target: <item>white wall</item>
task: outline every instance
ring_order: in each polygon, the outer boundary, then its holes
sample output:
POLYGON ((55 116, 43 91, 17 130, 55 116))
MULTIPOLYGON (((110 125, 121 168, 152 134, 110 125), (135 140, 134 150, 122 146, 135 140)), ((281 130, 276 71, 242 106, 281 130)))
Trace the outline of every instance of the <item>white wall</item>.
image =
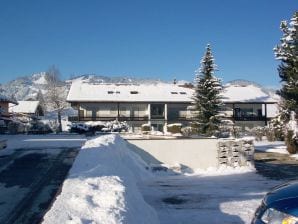
POLYGON ((145 162, 154 164, 163 163, 171 165, 174 165, 178 163, 189 168, 193 170, 200 168, 205 169, 209 167, 217 167, 218 163, 217 156, 217 147, 218 139, 157 139, 145 140, 139 139, 137 140, 127 140, 131 147, 131 149, 141 156, 145 162))

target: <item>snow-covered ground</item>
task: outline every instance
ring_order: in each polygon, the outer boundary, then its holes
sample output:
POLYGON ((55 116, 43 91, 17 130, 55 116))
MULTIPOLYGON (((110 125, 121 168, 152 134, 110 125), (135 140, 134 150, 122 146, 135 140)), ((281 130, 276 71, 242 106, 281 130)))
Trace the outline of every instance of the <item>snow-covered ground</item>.
POLYGON ((127 148, 126 143, 122 138, 117 135, 105 135, 87 141, 80 152, 70 171, 68 176, 63 185, 61 194, 58 197, 50 211, 45 215, 43 224, 70 223, 76 224, 81 223, 116 224, 124 223, 135 224, 145 223, 152 224, 159 223, 156 212, 145 202, 139 190, 137 184, 146 178, 150 178, 150 173, 146 170, 146 166, 143 161, 127 148))
POLYGON ((255 141, 254 144, 257 150, 265 152, 269 152, 285 154, 289 154, 287 150, 286 149, 285 143, 282 141, 269 142, 267 141, 255 141))
POLYGON ((196 224, 199 223, 225 223, 229 224, 234 223, 250 223, 256 209, 260 204, 262 198, 267 191, 272 187, 281 182, 266 179, 258 175, 252 171, 241 171, 237 170, 228 172, 216 171, 212 170, 198 175, 186 176, 181 175, 177 176, 164 176, 145 182, 142 188, 142 192, 146 200, 157 212, 161 223, 165 224, 180 223, 196 224))
POLYGON ((81 147, 87 139, 82 135, 71 135, 67 134, 63 135, 47 134, 49 135, 0 135, 0 140, 7 140, 7 148, 4 150, 0 150, 0 156, 2 155, 9 154, 13 153, 16 149, 27 149, 42 148, 42 147, 46 148, 50 148, 59 147, 57 148, 66 147, 81 147))
MULTIPOLYGON (((57 198, 49 212, 45 215, 44 222, 53 224, 67 223, 76 224, 80 223, 109 224, 159 223, 163 224, 182 223, 250 223, 252 217, 264 194, 281 182, 267 179, 257 174, 254 168, 210 168, 206 170, 198 170, 194 173, 187 173, 174 175, 173 172, 153 172, 146 169, 147 165, 135 154, 129 149, 127 143, 118 135, 110 134, 88 139, 79 135, 1 135, 8 140, 8 148, 0 151, 0 155, 12 153, 18 148, 43 148, 51 150, 55 147, 79 147, 83 145, 69 173, 68 177, 64 182, 61 193, 57 198)), ((270 142, 256 142, 256 150, 285 153, 284 143, 280 142, 269 143, 270 142)))
POLYGON ((210 168, 206 170, 197 170, 196 173, 175 175, 171 173, 151 173, 145 169, 146 165, 142 160, 129 149, 125 141, 117 135, 105 135, 87 141, 80 152, 66 180, 63 185, 62 192, 58 197, 50 211, 46 214, 44 223, 146 223, 159 223, 169 224, 180 223, 250 223, 255 210, 259 205, 264 194, 271 188, 281 182, 267 179, 257 174, 253 168, 223 169, 210 168))

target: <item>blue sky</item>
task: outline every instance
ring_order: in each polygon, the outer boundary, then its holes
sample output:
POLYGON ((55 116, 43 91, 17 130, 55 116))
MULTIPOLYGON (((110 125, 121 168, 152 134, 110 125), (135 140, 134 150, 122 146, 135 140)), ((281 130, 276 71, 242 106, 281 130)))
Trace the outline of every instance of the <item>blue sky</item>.
POLYGON ((279 41, 281 34, 279 26, 281 20, 288 20, 298 8, 297 0, 210 0, 206 1, 190 0, 92 0, 85 1, 81 0, 36 0, 20 1, 0 0, 0 83, 4 83, 17 77, 47 70, 49 66, 55 64, 60 70, 65 79, 73 75, 88 74, 92 73, 110 76, 126 75, 130 76, 159 78, 164 80, 181 79, 193 81, 194 72, 199 66, 199 62, 205 50, 206 44, 210 42, 219 70, 216 74, 226 82, 235 79, 244 79, 254 81, 267 86, 279 86, 279 80, 277 72, 278 62, 274 59, 273 48, 279 41))

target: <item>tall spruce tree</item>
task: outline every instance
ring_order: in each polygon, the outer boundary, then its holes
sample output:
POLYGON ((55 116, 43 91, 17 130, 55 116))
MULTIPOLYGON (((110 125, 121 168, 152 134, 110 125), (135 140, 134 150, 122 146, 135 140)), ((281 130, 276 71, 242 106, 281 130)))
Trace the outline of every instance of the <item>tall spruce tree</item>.
POLYGON ((200 68, 197 72, 195 80, 195 92, 193 97, 197 120, 198 124, 198 128, 199 134, 202 134, 206 136, 210 136, 215 135, 219 128, 220 120, 218 116, 222 103, 220 94, 222 90, 222 85, 220 80, 214 76, 214 73, 217 68, 216 63, 215 65, 210 45, 208 44, 206 48, 206 51, 200 63, 201 64, 200 68))
POLYGON ((280 27, 283 33, 283 35, 280 40, 280 44, 275 47, 274 50, 276 59, 282 61, 278 68, 279 76, 281 79, 282 87, 278 92, 282 99, 280 105, 281 118, 285 126, 286 134, 286 138, 287 148, 290 153, 296 153, 298 150, 298 140, 297 131, 295 127, 297 127, 298 103, 298 31, 298 12, 295 12, 289 24, 287 21, 282 21, 280 27), (296 125, 292 124, 296 121, 296 125))

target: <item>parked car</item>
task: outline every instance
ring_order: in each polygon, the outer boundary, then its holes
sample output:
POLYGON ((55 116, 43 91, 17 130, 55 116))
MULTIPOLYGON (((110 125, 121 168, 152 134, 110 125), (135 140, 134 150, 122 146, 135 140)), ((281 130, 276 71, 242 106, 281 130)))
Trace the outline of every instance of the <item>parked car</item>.
POLYGON ((293 181, 276 187, 268 193, 265 196, 260 207, 256 210, 254 218, 251 224, 298 224, 298 181, 293 181))

